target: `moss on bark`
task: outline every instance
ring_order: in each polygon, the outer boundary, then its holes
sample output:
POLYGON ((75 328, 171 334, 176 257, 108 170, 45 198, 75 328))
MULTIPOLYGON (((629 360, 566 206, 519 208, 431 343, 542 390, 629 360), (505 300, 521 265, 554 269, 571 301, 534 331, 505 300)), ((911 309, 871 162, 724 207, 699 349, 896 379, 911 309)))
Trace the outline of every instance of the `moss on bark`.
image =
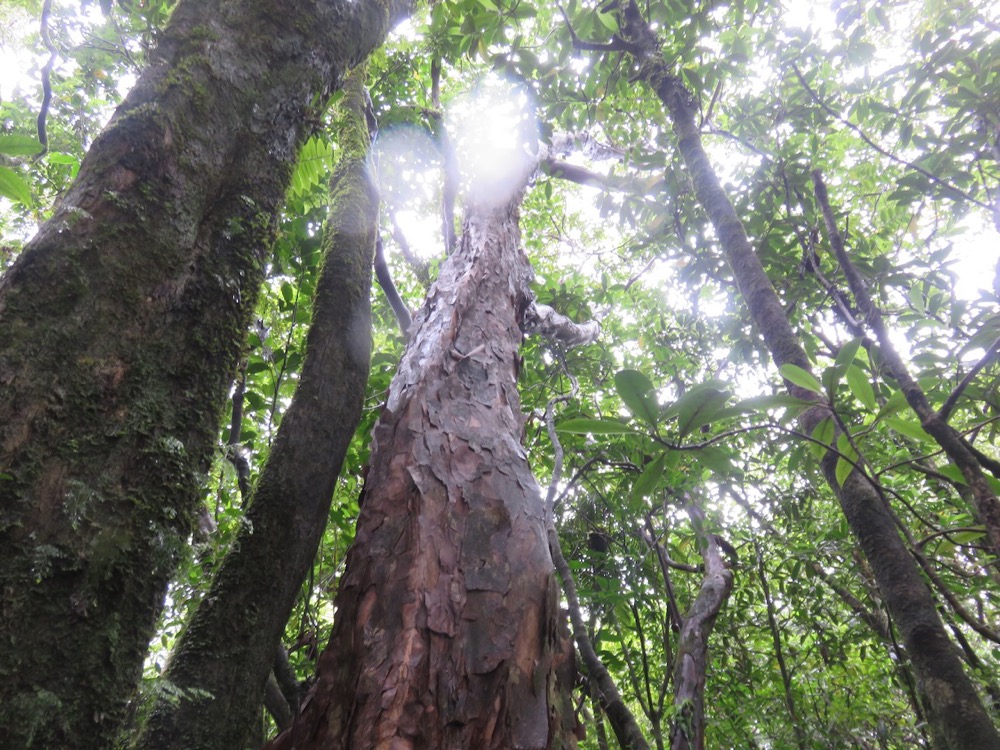
POLYGON ((295 153, 319 102, 325 102, 345 72, 377 45, 408 3, 202 1, 184 0, 177 7, 148 68, 83 162, 76 181, 0 284, 0 470, 12 479, 0 482, 0 731, 8 747, 100 748, 116 733, 135 686, 170 576, 191 532, 226 390, 236 366, 295 153))
POLYGON ((364 70, 358 67, 346 81, 338 139, 344 153, 331 180, 329 221, 324 240, 324 261, 319 277, 300 381, 253 494, 241 532, 221 566, 212 587, 181 636, 163 679, 185 695, 179 700, 158 699, 147 722, 131 743, 134 748, 244 748, 287 618, 314 557, 324 528, 337 475, 361 414, 370 359, 370 292, 379 200, 367 164, 368 133, 365 115, 364 70))

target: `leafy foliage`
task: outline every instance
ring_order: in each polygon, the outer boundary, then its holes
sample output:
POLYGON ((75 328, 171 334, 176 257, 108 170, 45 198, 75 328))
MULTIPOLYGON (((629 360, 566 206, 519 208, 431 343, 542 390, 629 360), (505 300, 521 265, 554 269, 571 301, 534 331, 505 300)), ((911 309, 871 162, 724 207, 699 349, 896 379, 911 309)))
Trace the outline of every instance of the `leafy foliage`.
MULTIPOLYGON (((606 190, 576 185, 539 171, 521 213, 525 242, 535 267, 537 299, 580 321, 602 315, 601 343, 564 352, 543 341, 526 341, 521 376, 526 444, 542 481, 553 468, 543 413, 550 398, 570 391, 569 373, 579 379, 579 396, 559 407, 559 435, 569 463, 556 508, 567 559, 572 562, 596 649, 659 745, 669 725, 677 620, 698 592, 699 535, 707 530, 726 538, 738 561, 735 590, 713 636, 708 691, 708 747, 928 747, 920 697, 873 580, 833 499, 819 480, 816 457, 833 443, 839 482, 861 465, 886 493, 910 549, 921 561, 970 672, 987 695, 999 697, 998 577, 963 474, 946 459, 912 412, 848 292, 842 270, 827 247, 809 173, 824 172, 850 254, 934 409, 954 399, 950 422, 992 461, 1000 400, 996 350, 1000 321, 992 278, 1000 188, 1000 23, 991 3, 836 3, 835 15, 815 4, 812 26, 773 3, 645 4, 669 59, 700 103, 702 132, 727 190, 820 378, 792 365, 772 368, 701 210, 656 96, 634 84, 633 62, 624 52, 574 49, 573 40, 612 43, 618 30, 614 12, 582 0, 559 6, 522 0, 441 0, 404 28, 372 62, 372 93, 384 139, 395 129, 422 133, 421 151, 381 159, 386 202, 383 236, 397 283, 412 308, 422 300, 427 270, 405 260, 394 216, 410 211, 437 228, 444 158, 441 108, 492 74, 520 82, 530 93, 546 145, 605 177, 606 190), (782 378, 830 402, 844 432, 837 441, 832 420, 807 435, 797 433, 792 418, 809 404, 782 394, 782 378)), ((236 453, 248 459, 251 483, 295 387, 313 290, 327 176, 339 150, 320 126, 302 148, 243 366, 244 392, 233 401, 241 417, 221 431, 218 455, 206 487, 207 530, 173 589, 154 665, 198 599, 242 520, 236 453)), ((61 5, 60 53, 69 62, 55 75, 48 155, 32 162, 37 69, 27 69, 16 95, 0 104, 0 194, 7 198, 0 220, 5 264, 75 175, 76 167, 166 18, 170 3, 133 3, 95 17, 61 5)), ((404 341, 377 289, 375 351, 364 419, 338 485, 326 537, 284 639, 303 679, 331 622, 330 596, 353 531, 371 429, 404 341)), ((597 702, 588 747, 605 733, 597 702)), ((443 248, 441 239, 411 236, 408 244, 443 248)))

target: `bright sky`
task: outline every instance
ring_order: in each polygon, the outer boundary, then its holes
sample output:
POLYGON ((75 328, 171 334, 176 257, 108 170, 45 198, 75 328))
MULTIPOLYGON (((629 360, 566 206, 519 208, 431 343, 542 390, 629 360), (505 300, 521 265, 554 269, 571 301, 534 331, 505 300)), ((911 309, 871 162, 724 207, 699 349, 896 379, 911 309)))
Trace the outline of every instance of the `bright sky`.
MULTIPOLYGON (((517 187, 528 159, 525 149, 513 140, 523 124, 528 103, 526 94, 495 78, 489 78, 473 91, 453 104, 448 115, 449 130, 454 134, 463 171, 463 185, 467 188, 475 183, 486 187, 484 194, 505 195, 517 187)), ((17 7, 7 6, 0 9, 0 98, 10 100, 20 85, 31 89, 37 85, 38 71, 48 56, 42 48, 31 49, 21 46, 20 40, 36 32, 37 18, 17 7)), ((992 286, 994 266, 1000 253, 1000 242, 994 229, 977 217, 968 221, 969 234, 954 241, 957 260, 953 268, 959 276, 957 291, 961 297, 969 298, 992 286)), ((408 208, 397 214, 401 224, 417 252, 437 254, 440 244, 440 229, 436 209, 429 212, 408 208)), ((813 29, 820 37, 835 30, 835 17, 828 0, 790 1, 785 2, 785 19, 790 26, 813 29)), ((97 4, 89 5, 81 18, 86 26, 99 24, 102 20, 97 4)), ((76 66, 72 59, 60 58, 56 64, 57 73, 70 74, 76 66)), ((427 181, 439 180, 440 171, 434 170, 418 178, 427 181)), ((77 0, 56 0, 57 4, 80 9, 77 0)), ((389 144, 396 151, 410 147, 408 141, 389 144)), ((433 185, 425 186, 425 202, 433 196, 433 185)), ((121 81, 120 91, 125 92, 132 81, 121 81)), ((411 171, 398 177, 413 178, 415 173, 411 171)), ((403 141, 418 137, 410 132, 403 141)))

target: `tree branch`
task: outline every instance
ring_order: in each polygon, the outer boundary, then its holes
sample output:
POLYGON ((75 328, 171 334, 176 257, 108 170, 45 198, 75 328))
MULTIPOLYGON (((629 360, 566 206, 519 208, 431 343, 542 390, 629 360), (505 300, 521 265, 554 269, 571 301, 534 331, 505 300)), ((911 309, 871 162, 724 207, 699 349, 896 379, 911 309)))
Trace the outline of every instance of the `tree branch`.
POLYGON ((567 317, 557 312, 551 307, 533 301, 525 311, 522 323, 522 330, 527 334, 535 334, 560 343, 568 348, 592 343, 597 340, 600 332, 600 324, 595 319, 584 323, 575 323, 567 317))
POLYGON ((817 199, 826 227, 830 243, 859 309, 876 336, 883 357, 891 375, 897 382, 911 408, 920 420, 922 426, 945 451, 950 460, 960 469, 972 492, 975 507, 980 519, 985 525, 994 556, 1000 556, 1000 503, 987 482, 977 458, 957 431, 942 418, 939 412, 934 411, 920 385, 910 374, 905 364, 893 345, 880 310, 869 293, 865 282, 849 257, 829 200, 827 189, 820 170, 813 170, 811 174, 817 199))
POLYGON ((938 415, 941 420, 947 421, 958 400, 963 392, 985 366, 995 361, 1000 353, 1000 338, 998 338, 979 361, 969 371, 951 393, 938 411, 938 415))
POLYGON ((792 68, 802 86, 814 101, 818 104, 832 117, 855 132, 865 143, 882 155, 897 163, 922 175, 935 184, 956 196, 968 201, 987 210, 991 210, 990 206, 938 177, 927 170, 895 155, 875 142, 857 125, 844 118, 826 103, 809 85, 802 74, 794 64, 792 68))
POLYGON ((411 314, 398 293, 385 260, 381 235, 376 238, 374 265, 374 270, 379 285, 382 289, 392 309, 404 340, 408 340, 408 332, 412 322, 411 314))

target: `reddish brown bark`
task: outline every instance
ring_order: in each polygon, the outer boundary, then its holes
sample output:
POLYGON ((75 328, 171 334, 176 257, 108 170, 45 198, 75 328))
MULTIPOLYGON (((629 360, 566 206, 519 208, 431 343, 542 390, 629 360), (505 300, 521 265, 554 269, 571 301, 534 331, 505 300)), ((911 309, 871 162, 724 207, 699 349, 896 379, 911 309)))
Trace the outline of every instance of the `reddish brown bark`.
POLYGON ((372 456, 357 532, 336 599, 337 615, 331 640, 319 660, 318 680, 293 728, 272 742, 271 748, 541 748, 573 746, 574 717, 566 699, 574 669, 560 621, 556 583, 547 544, 543 503, 520 440, 522 420, 515 380, 523 312, 530 302, 528 262, 519 246, 516 200, 504 205, 469 209, 460 248, 448 259, 412 329, 412 340, 391 387, 385 411, 374 433, 372 456))

